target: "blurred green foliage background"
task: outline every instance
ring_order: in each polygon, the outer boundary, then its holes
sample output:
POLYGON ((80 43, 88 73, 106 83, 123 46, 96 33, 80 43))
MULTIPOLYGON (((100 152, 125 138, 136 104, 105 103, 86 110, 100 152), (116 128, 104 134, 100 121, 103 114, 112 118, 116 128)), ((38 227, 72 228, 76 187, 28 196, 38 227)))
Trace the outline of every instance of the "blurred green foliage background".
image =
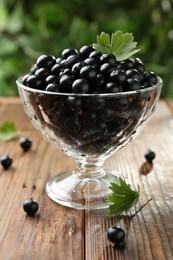
POLYGON ((132 32, 135 38, 141 51, 137 54, 144 62, 147 70, 152 70, 163 78, 164 84, 162 93, 162 97, 166 97, 173 98, 173 75, 172 71, 173 67, 173 0, 148 0, 144 1, 140 0, 133 1, 125 0, 102 0, 98 1, 88 0, 48 0, 29 0, 0 0, 0 96, 18 95, 15 81, 19 75, 26 74, 39 55, 43 53, 49 53, 57 57, 61 53, 64 48, 73 47, 78 49, 85 44, 91 44, 96 42, 96 35, 103 31, 111 34, 117 30, 122 30, 123 33, 128 32, 132 32))

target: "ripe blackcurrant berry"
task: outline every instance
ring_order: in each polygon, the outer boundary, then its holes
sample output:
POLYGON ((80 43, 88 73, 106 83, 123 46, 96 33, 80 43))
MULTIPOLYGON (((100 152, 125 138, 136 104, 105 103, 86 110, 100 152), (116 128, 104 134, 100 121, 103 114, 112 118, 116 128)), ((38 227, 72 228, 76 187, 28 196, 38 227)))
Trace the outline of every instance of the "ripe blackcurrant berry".
POLYGON ((147 72, 145 73, 144 74, 144 80, 145 82, 149 82, 151 86, 152 85, 155 85, 157 82, 157 77, 154 72, 147 72))
POLYGON ((112 54, 103 54, 100 56, 100 60, 101 64, 108 63, 114 65, 116 64, 116 57, 112 54))
POLYGON ((99 51, 94 50, 96 51, 91 52, 89 56, 89 58, 99 59, 102 55, 103 54, 99 51))
POLYGON ((73 82, 72 87, 72 89, 74 93, 79 94, 83 94, 88 93, 89 89, 89 85, 87 80, 83 79, 77 79, 73 82))
POLYGON ((126 91, 135 91, 140 89, 141 88, 141 84, 140 83, 137 79, 130 78, 126 80, 123 86, 123 90, 126 91))
POLYGON ((72 68, 73 65, 80 61, 80 59, 78 55, 70 55, 66 60, 66 64, 68 68, 72 68))
POLYGON ((118 84, 120 84, 124 83, 126 79, 126 75, 124 71, 119 69, 115 69, 117 70, 113 70, 111 73, 109 79, 110 77, 110 81, 112 81, 118 84))
POLYGON ((150 150, 148 150, 144 155, 145 159, 149 162, 152 162, 154 160, 155 156, 156 156, 154 152, 150 150))
POLYGON ((137 79, 139 82, 141 78, 140 77, 140 76, 139 72, 135 69, 130 69, 126 71, 126 75, 128 79, 137 79))
POLYGON ((74 96, 69 96, 67 102, 68 106, 71 110, 78 111, 81 109, 82 105, 81 99, 80 98, 72 97, 74 96))
POLYGON ((83 62, 78 62, 74 64, 71 70, 72 75, 76 77, 79 77, 79 75, 81 68, 85 66, 85 63, 83 62))
POLYGON ((134 63, 134 68, 139 71, 139 72, 144 73, 145 69, 144 64, 142 63, 143 62, 137 59, 135 59, 133 63, 134 63))
POLYGON ((124 241, 125 237, 125 233, 123 229, 119 227, 115 226, 113 226, 109 228, 107 233, 107 237, 109 241, 118 245, 119 245, 124 241))
POLYGON ((65 75, 61 76, 61 77, 59 81, 59 92, 66 93, 70 93, 72 92, 72 88, 73 78, 69 75, 65 75))
POLYGON ((47 85, 51 83, 53 83, 58 84, 59 82, 59 80, 57 76, 53 75, 49 75, 46 79, 45 81, 47 85))
POLYGON ((95 49, 90 45, 85 45, 81 47, 79 51, 79 56, 83 59, 85 59, 89 57, 90 53, 94 51, 95 49))
POLYGON ((25 137, 21 137, 23 138, 20 138, 19 142, 21 147, 24 151, 28 151, 31 147, 32 143, 31 139, 25 137))
POLYGON ((59 76, 60 71, 61 73, 62 67, 59 63, 56 63, 51 69, 51 73, 56 76, 59 76))
POLYGON ((32 216, 38 211, 39 207, 38 203, 31 198, 31 199, 26 200, 23 204, 23 208, 26 213, 31 216, 32 216))
POLYGON ((58 92, 59 88, 57 84, 55 83, 51 83, 49 84, 48 84, 45 90, 45 91, 54 92, 58 92))
POLYGON ((70 48, 66 48, 68 49, 64 49, 62 52, 62 57, 65 59, 72 55, 77 55, 78 54, 77 50, 70 48))
POLYGON ((48 75, 49 77, 50 71, 48 69, 44 68, 40 68, 35 71, 35 75, 43 79, 45 79, 48 75))
POLYGON ((104 89, 106 93, 115 93, 120 92, 119 87, 115 82, 109 82, 105 85, 105 89, 104 89))
POLYGON ((132 69, 134 65, 133 64, 133 60, 131 59, 125 59, 127 60, 122 60, 120 63, 121 66, 127 69, 132 69))
POLYGON ((45 54, 44 54, 40 56, 39 56, 36 62, 38 68, 43 68, 41 67, 48 68, 49 68, 53 66, 56 62, 55 58, 53 56, 45 54))
POLYGON ((114 70, 114 66, 112 64, 108 63, 105 63, 101 65, 100 70, 100 74, 103 74, 105 76, 109 76, 112 71, 114 70))
POLYGON ((22 79, 23 86, 24 85, 26 85, 26 81, 30 76, 32 74, 28 74, 24 75, 24 77, 22 79))
POLYGON ((45 86, 42 79, 39 77, 35 75, 31 75, 27 78, 26 83, 26 84, 28 87, 42 90, 46 87, 45 86))
POLYGON ((1 155, 0 161, 3 168, 7 170, 12 164, 13 161, 11 157, 7 155, 3 155, 2 157, 1 155))
POLYGON ((80 76, 88 80, 92 80, 92 79, 96 78, 97 74, 97 73, 94 67, 90 65, 85 65, 87 66, 82 67, 80 71, 80 76))

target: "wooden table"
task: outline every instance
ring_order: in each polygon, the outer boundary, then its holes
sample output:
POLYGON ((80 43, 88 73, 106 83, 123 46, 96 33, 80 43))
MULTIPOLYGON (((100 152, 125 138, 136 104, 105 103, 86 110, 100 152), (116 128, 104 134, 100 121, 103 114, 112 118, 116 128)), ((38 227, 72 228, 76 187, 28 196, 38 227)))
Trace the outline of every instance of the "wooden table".
MULTIPOLYGON (((127 216, 111 217, 107 216, 107 210, 82 211, 68 208, 57 204, 50 200, 45 191, 45 183, 50 177, 63 170, 72 169, 74 165, 73 160, 60 152, 55 150, 33 127, 25 114, 18 98, 0 98, 0 124, 5 121, 13 120, 20 131, 29 131, 29 136, 33 141, 32 149, 24 154, 19 144, 18 139, 7 142, 0 141, 0 155, 9 154, 13 159, 13 166, 8 170, 3 170, 0 165, 0 260, 14 259, 18 260, 22 259, 45 260, 49 259, 64 260, 107 260, 118 259, 141 260, 145 259, 168 260, 173 259, 173 102, 161 100, 157 110, 145 129, 136 139, 107 161, 106 166, 111 169, 115 169, 122 172, 123 176, 128 178, 134 186, 139 184, 142 190, 153 197, 153 200, 149 203, 134 217, 127 216), (109 227, 115 224, 125 229, 126 239, 123 247, 113 247, 107 239, 106 233, 109 227), (149 148, 157 154, 152 167, 147 175, 140 175, 139 170, 145 161, 144 154, 149 148), (23 210, 23 202, 32 196, 39 204, 39 212, 33 217, 27 216, 23 210)), ((136 207, 136 211, 146 200, 146 196, 141 196, 140 202, 136 207)))

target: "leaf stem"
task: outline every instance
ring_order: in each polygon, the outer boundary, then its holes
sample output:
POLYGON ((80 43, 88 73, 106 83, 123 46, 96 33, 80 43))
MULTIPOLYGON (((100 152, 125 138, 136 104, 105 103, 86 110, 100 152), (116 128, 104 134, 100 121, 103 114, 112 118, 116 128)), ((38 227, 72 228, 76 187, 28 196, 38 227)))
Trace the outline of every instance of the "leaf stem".
POLYGON ((154 200, 150 197, 147 201, 147 202, 142 205, 133 215, 132 213, 132 217, 133 217, 139 213, 151 200, 154 200))

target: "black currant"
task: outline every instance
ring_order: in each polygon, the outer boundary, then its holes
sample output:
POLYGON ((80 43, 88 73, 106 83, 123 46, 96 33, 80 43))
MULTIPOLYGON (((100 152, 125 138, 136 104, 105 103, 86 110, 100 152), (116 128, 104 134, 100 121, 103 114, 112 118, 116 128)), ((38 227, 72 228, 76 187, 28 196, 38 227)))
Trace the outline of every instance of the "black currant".
POLYGON ((72 97, 74 96, 69 96, 67 102, 68 107, 72 110, 77 111, 79 111, 81 109, 82 105, 81 99, 80 98, 72 97))
POLYGON ((124 70, 116 69, 117 70, 113 70, 111 73, 109 79, 110 77, 110 81, 112 81, 116 83, 121 85, 121 84, 125 82, 126 78, 126 74, 125 74, 124 70))
POLYGON ((99 66, 99 63, 97 59, 95 58, 90 57, 84 60, 84 62, 88 65, 90 65, 96 68, 100 67, 99 66))
POLYGON ((126 77, 129 78, 138 79, 136 80, 140 81, 141 77, 139 72, 135 69, 130 69, 126 71, 126 77))
POLYGON ((123 60, 120 62, 120 66, 121 66, 127 69, 132 69, 134 65, 133 62, 133 60, 131 59, 125 59, 127 60, 123 60))
POLYGON ((7 170, 12 164, 13 160, 12 159, 9 155, 4 155, 0 157, 0 161, 3 168, 7 170))
POLYGON ((45 85, 42 79, 39 77, 35 75, 31 75, 27 78, 26 83, 26 85, 31 88, 33 88, 43 90, 45 89, 45 85))
POLYGON ((35 75, 43 79, 44 79, 48 76, 50 75, 50 71, 48 69, 44 68, 40 68, 35 71, 35 75))
POLYGON ((99 73, 103 74, 105 76, 109 76, 112 71, 114 70, 114 66, 112 64, 108 63, 105 63, 101 65, 99 73))
POLYGON ((97 76, 94 83, 92 83, 96 85, 96 89, 101 93, 102 93, 105 85, 105 80, 103 75, 101 74, 97 74, 97 76))
POLYGON ((49 75, 45 80, 45 81, 47 85, 51 83, 53 83, 58 84, 59 82, 59 78, 57 76, 53 75, 49 75))
POLYGON ((48 84, 45 90, 51 92, 58 92, 59 90, 59 86, 55 83, 52 83, 48 84))
POLYGON ((101 64, 108 63, 114 65, 116 64, 116 57, 112 54, 103 54, 100 56, 100 60, 101 64))
POLYGON ((72 88, 73 78, 71 76, 67 75, 63 75, 63 77, 62 75, 59 81, 59 92, 66 93, 70 93, 72 92, 72 88))
POLYGON ((109 228, 107 233, 107 237, 109 241, 116 244, 117 245, 119 245, 124 241, 125 237, 125 232, 121 227, 113 226, 109 228))
POLYGON ((90 65, 85 65, 87 66, 82 67, 80 71, 80 76, 88 80, 93 80, 97 75, 97 73, 94 67, 90 65))
POLYGON ((84 94, 89 92, 89 85, 87 80, 83 79, 77 79, 73 82, 72 86, 73 92, 77 94, 84 94))
POLYGON ((31 216, 32 216, 37 212, 39 208, 39 204, 34 200, 32 198, 27 200, 23 203, 23 208, 26 213, 31 216))
POLYGON ((151 86, 156 84, 157 82, 157 77, 154 72, 147 72, 145 73, 144 74, 144 82, 147 82, 145 83, 149 82, 151 86))
POLYGON ((109 82, 105 85, 105 89, 104 89, 106 93, 115 93, 120 92, 120 90, 118 84, 117 84, 114 82, 109 82))
POLYGON ((74 77, 79 77, 79 75, 81 68, 85 66, 85 63, 83 62, 78 62, 74 64, 71 70, 72 75, 76 76, 74 77))
POLYGON ((73 65, 80 61, 80 59, 78 55, 70 55, 66 60, 66 64, 68 68, 72 68, 73 65))
POLYGON ((77 50, 70 48, 65 49, 63 50, 61 55, 63 56, 61 57, 65 59, 72 55, 74 55, 78 54, 77 50))
POLYGON ((53 66, 56 62, 55 58, 53 56, 45 54, 44 54, 40 56, 39 56, 36 62, 38 68, 43 68, 41 67, 48 68, 49 68, 53 66))
POLYGON ((145 69, 144 64, 142 63, 143 62, 138 59, 136 59, 133 61, 133 65, 134 69, 135 69, 141 72, 142 73, 144 73, 145 69))
POLYGON ((30 76, 32 74, 27 74, 23 76, 22 80, 22 84, 25 85, 26 85, 26 81, 30 76))
POLYGON ((22 139, 21 137, 19 141, 21 148, 25 151, 27 151, 31 148, 32 144, 32 140, 28 138, 24 137, 22 137, 22 139))
POLYGON ((152 162, 154 159, 156 155, 154 154, 156 153, 150 150, 148 150, 144 155, 145 159, 149 162, 152 162))
POLYGON ((123 91, 134 91, 139 90, 142 86, 138 80, 136 79, 130 78, 126 80, 123 86, 123 91))
POLYGON ((62 70, 61 71, 59 74, 60 79, 63 75, 65 75, 72 76, 72 72, 70 68, 65 68, 62 70))
POLYGON ((66 68, 67 66, 67 59, 62 59, 59 64, 63 67, 61 68, 66 68))
POLYGON ((81 47, 79 51, 79 55, 83 60, 89 57, 90 53, 94 51, 95 49, 90 45, 85 45, 81 47))
POLYGON ((59 74, 61 71, 63 67, 61 67, 63 66, 58 63, 56 63, 51 69, 51 74, 56 75, 54 76, 59 76, 59 74))
POLYGON ((90 53, 89 58, 91 58, 98 59, 99 61, 99 59, 102 55, 103 54, 99 51, 93 50, 95 51, 93 51, 90 53))

